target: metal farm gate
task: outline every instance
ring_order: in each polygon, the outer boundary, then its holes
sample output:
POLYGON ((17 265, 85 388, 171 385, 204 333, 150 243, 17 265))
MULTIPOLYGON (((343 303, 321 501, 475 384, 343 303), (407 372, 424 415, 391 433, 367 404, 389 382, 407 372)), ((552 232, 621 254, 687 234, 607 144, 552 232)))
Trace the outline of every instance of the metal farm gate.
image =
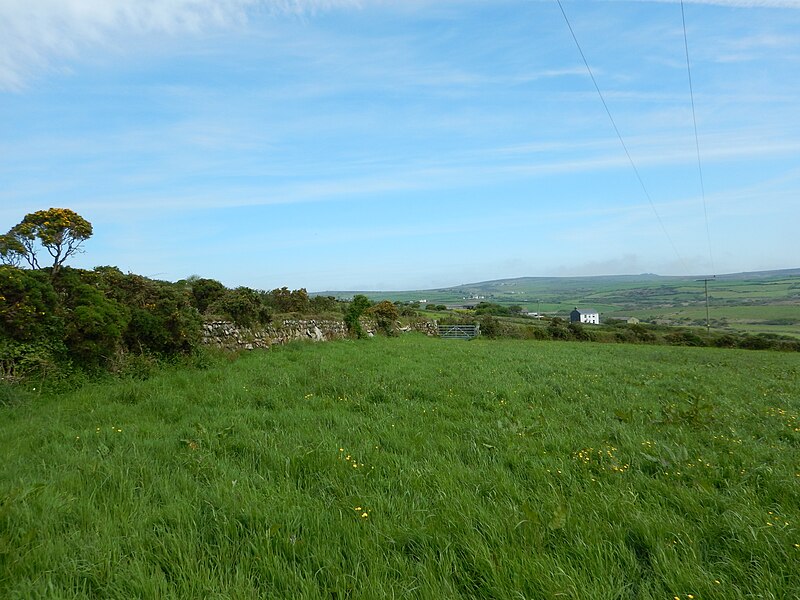
POLYGON ((438 328, 440 337, 444 339, 460 339, 469 340, 478 337, 480 334, 480 324, 463 325, 439 325, 438 328))

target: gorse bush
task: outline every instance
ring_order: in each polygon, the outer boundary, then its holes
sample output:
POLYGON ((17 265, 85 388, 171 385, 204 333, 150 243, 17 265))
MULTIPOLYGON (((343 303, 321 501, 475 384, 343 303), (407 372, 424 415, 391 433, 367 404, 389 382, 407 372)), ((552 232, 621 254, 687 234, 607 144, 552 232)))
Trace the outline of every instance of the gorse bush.
POLYGON ((238 287, 232 290, 226 290, 224 294, 209 306, 206 313, 227 319, 242 327, 251 327, 268 324, 271 320, 270 310, 263 301, 261 296, 257 291, 247 287, 238 287))
POLYGON ((289 313, 297 313, 308 314, 311 309, 311 302, 305 288, 294 290, 290 290, 286 287, 271 290, 264 295, 265 303, 276 312, 289 313))
POLYGON ((396 306, 388 300, 384 300, 370 307, 364 311, 364 315, 375 319, 378 331, 390 336, 396 336, 398 333, 397 323, 400 315, 396 306))
POLYGON ((29 341, 57 336, 63 325, 56 311, 58 304, 58 297, 46 272, 24 270, 3 264, 0 268, 0 336, 17 341, 29 341))
POLYGON ((3 265, 0 269, 0 337, 4 344, 3 359, 6 373, 12 368, 17 375, 29 372, 32 364, 60 365, 62 369, 69 370, 72 364, 91 370, 105 369, 123 353, 151 354, 163 358, 193 352, 200 340, 200 317, 186 293, 174 284, 151 280, 137 275, 125 274, 113 267, 100 267, 92 271, 63 267, 54 278, 45 270, 25 270, 3 265))

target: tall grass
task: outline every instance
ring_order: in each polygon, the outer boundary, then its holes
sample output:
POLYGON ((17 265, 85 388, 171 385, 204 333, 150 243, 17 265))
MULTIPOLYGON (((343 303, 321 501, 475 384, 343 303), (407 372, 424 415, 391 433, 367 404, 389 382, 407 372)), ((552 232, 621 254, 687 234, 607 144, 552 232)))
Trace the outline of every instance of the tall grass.
POLYGON ((409 335, 399 339, 293 345, 216 362, 205 370, 170 370, 145 381, 96 384, 62 395, 31 395, 0 410, 0 598, 468 598, 682 599, 795 598, 800 588, 800 358, 793 354, 665 347, 505 341, 448 342, 409 335))

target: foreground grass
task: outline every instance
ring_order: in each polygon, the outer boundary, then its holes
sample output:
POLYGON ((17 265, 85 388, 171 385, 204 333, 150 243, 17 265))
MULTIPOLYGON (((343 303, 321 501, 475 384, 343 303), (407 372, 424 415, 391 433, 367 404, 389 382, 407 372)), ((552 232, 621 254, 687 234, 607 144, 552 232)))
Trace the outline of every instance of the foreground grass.
POLYGON ((497 341, 449 342, 409 336, 399 339, 289 346, 243 356, 205 369, 166 372, 148 381, 93 385, 59 397, 38 396, 0 410, 0 598, 477 598, 674 599, 796 598, 800 585, 800 357, 793 354, 665 347, 497 341))

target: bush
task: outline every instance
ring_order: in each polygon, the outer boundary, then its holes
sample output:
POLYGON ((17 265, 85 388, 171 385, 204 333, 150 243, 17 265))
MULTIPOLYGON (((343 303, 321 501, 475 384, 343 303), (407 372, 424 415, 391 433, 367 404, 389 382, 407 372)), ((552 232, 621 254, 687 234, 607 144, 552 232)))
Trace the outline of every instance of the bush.
POLYGON ((482 315, 505 316, 512 316, 512 311, 508 308, 495 303, 481 302, 475 307, 475 315, 482 315))
POLYGON ((488 314, 484 314, 479 321, 481 335, 488 338, 496 338, 502 336, 502 329, 500 321, 496 318, 488 314))
POLYGON ((723 348, 735 348, 737 345, 739 340, 734 336, 727 334, 713 338, 712 345, 716 347, 723 348))
POLYGON ((581 323, 575 322, 571 322, 567 327, 568 332, 573 339, 580 341, 589 341, 593 339, 592 333, 586 330, 586 329, 581 323))
POLYGON ((398 334, 397 323, 399 316, 398 308, 390 301, 384 300, 366 309, 363 314, 375 319, 378 330, 389 336, 395 336, 398 334))
MULTIPOLYGON (((126 275, 114 267, 102 267, 95 270, 95 276, 106 294, 128 310, 130 319, 123 335, 124 346, 129 351, 141 353, 154 353, 162 357, 190 353, 200 343, 201 329, 201 319, 195 305, 196 299, 193 289, 186 290, 183 286, 149 279, 138 275, 130 274, 126 275)), ((197 280, 201 287, 206 286, 208 290, 217 289, 214 280, 197 280)), ((202 296, 207 299, 215 295, 209 291, 202 296)))
POLYGON ((738 346, 740 348, 754 350, 763 350, 771 348, 773 345, 772 341, 760 336, 749 335, 745 336, 739 341, 738 346))
POLYGON ((554 318, 548 326, 547 328, 547 332, 550 338, 554 340, 566 340, 570 338, 570 332, 568 328, 563 325, 561 319, 554 318))
POLYGON ((208 309, 212 305, 219 300, 225 295, 227 288, 220 282, 213 279, 199 278, 191 278, 186 281, 190 290, 192 304, 200 314, 204 314, 208 309))
POLYGON ((252 327, 258 325, 267 325, 271 320, 271 314, 258 292, 250 288, 244 287, 239 287, 233 290, 226 290, 224 295, 208 308, 208 312, 230 320, 240 327, 252 327))
POLYGON ((51 283, 49 274, 43 271, 30 271, 2 264, 0 268, 0 335, 17 341, 52 340, 60 340, 63 336, 63 323, 57 314, 58 297, 51 283))
POLYGON ((340 307, 338 302, 334 296, 312 296, 309 301, 309 306, 311 314, 317 315, 339 311, 340 307))
POLYGON ((702 347, 707 345, 705 341, 698 335, 694 333, 686 331, 677 331, 679 332, 670 333, 663 337, 668 344, 675 345, 702 347))
POLYGON ((84 282, 82 278, 83 272, 65 267, 54 280, 54 284, 62 300, 60 308, 64 322, 64 342, 71 356, 75 357, 81 365, 91 368, 102 367, 121 349, 123 334, 130 320, 129 312, 121 304, 109 298, 97 287, 84 282))
POLYGON ((359 320, 361 316, 372 304, 366 296, 358 294, 353 299, 348 306, 345 312, 344 319, 345 324, 350 335, 359 338, 366 337, 359 320))
POLYGON ((28 378, 42 379, 58 371, 59 367, 59 359, 63 358, 64 350, 63 346, 56 345, 46 340, 29 343, 22 343, 11 340, 1 340, 0 345, 0 381, 13 384, 28 378))
POLYGON ((311 307, 311 302, 305 288, 290 291, 286 286, 281 288, 272 290, 265 295, 265 303, 276 312, 286 313, 295 312, 293 313, 309 314, 311 307))

